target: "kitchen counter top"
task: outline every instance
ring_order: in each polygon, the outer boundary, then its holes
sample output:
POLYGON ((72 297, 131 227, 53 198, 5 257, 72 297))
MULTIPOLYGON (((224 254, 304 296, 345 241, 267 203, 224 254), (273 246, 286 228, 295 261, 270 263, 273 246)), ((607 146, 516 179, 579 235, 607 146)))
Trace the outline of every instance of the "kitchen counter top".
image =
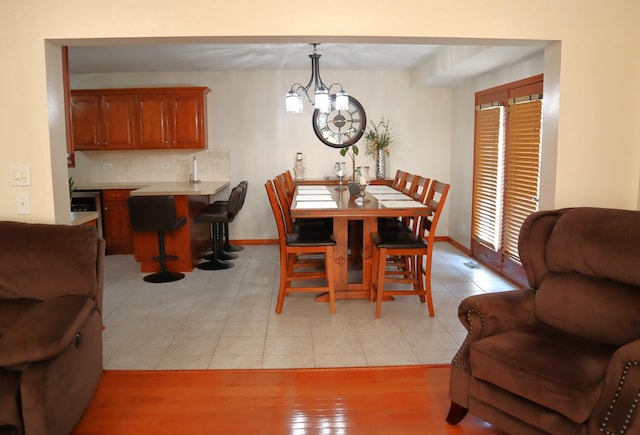
POLYGON ((91 183, 81 184, 77 185, 76 190, 97 190, 120 189, 133 189, 129 195, 134 196, 178 195, 213 195, 227 188, 231 182, 228 181, 203 181, 199 183, 181 182, 151 182, 147 183, 141 182, 125 182, 91 183))
POLYGON ((71 212, 71 225, 81 225, 98 219, 98 212, 94 211, 84 211, 82 212, 71 212))

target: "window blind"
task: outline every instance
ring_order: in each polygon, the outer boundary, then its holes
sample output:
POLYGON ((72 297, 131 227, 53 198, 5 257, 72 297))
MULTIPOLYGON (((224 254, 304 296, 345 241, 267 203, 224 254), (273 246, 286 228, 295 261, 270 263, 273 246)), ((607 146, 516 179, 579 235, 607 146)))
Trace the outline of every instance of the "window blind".
POLYGON ((542 116, 542 100, 533 99, 538 96, 531 96, 530 100, 520 99, 521 103, 511 99, 509 103, 508 124, 508 145, 506 149, 506 165, 504 192, 504 215, 502 241, 502 251, 512 259, 519 261, 518 246, 518 238, 522 224, 527 216, 538 210, 540 149, 542 116))
POLYGON ((476 117, 474 168, 474 180, 473 199, 474 205, 472 215, 472 237, 480 243, 485 245, 494 250, 498 249, 499 245, 501 214, 501 205, 502 178, 503 130, 504 106, 489 104, 477 108, 476 117))

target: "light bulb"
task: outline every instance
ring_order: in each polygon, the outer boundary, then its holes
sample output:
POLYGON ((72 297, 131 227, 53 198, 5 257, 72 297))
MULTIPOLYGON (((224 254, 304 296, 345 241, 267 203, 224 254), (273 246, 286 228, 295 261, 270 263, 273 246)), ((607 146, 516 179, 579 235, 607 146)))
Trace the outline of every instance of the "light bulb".
POLYGON ((344 91, 340 91, 336 93, 335 102, 335 106, 336 110, 347 110, 349 106, 349 98, 348 94, 344 91))
POLYGON ((319 110, 320 112, 325 113, 329 113, 331 110, 331 102, 328 90, 324 88, 322 88, 315 91, 315 108, 319 110))
POLYGON ((286 111, 296 113, 303 113, 303 103, 301 97, 295 92, 292 91, 287 93, 285 103, 286 101, 286 111))

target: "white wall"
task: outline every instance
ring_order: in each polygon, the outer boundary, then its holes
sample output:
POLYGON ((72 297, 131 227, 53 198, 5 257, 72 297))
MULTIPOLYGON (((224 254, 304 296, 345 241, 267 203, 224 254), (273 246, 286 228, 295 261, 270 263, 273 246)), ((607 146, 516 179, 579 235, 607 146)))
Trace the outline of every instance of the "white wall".
MULTIPOLYGON (((339 151, 321 143, 312 131, 312 108, 306 104, 303 114, 289 114, 284 109, 284 95, 293 82, 307 81, 310 71, 222 71, 100 74, 78 74, 71 77, 71 89, 187 85, 207 86, 212 89, 208 96, 208 126, 209 150, 198 152, 172 151, 135 151, 107 152, 99 151, 77 152, 76 168, 69 171, 76 181, 137 181, 147 179, 151 181, 188 179, 188 164, 193 155, 197 156, 203 180, 230 179, 233 184, 246 179, 250 186, 243 210, 232 224, 234 238, 247 239, 275 238, 277 234, 264 189, 264 182, 285 170, 292 170, 296 153, 303 152, 306 178, 320 178, 330 174, 335 161, 346 160, 350 172, 349 158, 340 156, 339 151), (229 168, 225 169, 222 164, 222 154, 228 155, 229 168), (112 163, 113 169, 102 170, 104 162, 112 163), (160 169, 161 162, 170 162, 170 169, 160 169)), ((378 122, 382 116, 391 121, 396 140, 387 161, 387 176, 392 178, 397 168, 449 182, 451 114, 449 89, 410 88, 408 72, 321 71, 326 82, 339 81, 349 93, 361 102, 370 121, 378 122)), ((369 165, 373 175, 374 159, 364 153, 364 141, 360 141, 361 152, 356 159, 357 165, 369 165)), ((445 213, 439 227, 438 234, 447 235, 448 223, 445 213)))
MULTIPOLYGON (((61 82, 54 71, 60 66, 58 44, 124 40, 128 38, 223 38, 236 41, 253 37, 255 41, 367 41, 372 39, 397 42, 479 42, 534 40, 561 41, 557 48, 559 102, 554 206, 591 205, 631 208, 638 207, 638 179, 640 172, 640 106, 640 64, 637 44, 640 39, 640 4, 635 0, 608 2, 597 0, 568 1, 506 2, 502 0, 458 0, 447 2, 432 0, 400 0, 391 7, 387 1, 358 0, 340 5, 340 14, 349 19, 330 19, 301 14, 300 9, 306 6, 298 0, 241 0, 234 2, 139 0, 135 2, 104 2, 31 0, 27 2, 0 1, 0 14, 4 19, 0 31, 0 50, 6 65, 0 69, 0 80, 3 84, 3 103, 0 107, 0 219, 48 222, 66 222, 68 202, 64 142, 59 128, 49 126, 59 122, 61 82), (32 185, 27 188, 12 187, 9 167, 14 164, 26 164, 32 167, 32 185), (16 214, 16 192, 29 192, 32 200, 32 215, 16 214)), ((283 116, 261 113, 276 120, 279 130, 272 137, 252 128, 252 142, 263 145, 262 153, 247 156, 242 144, 238 146, 240 157, 255 159, 277 158, 275 165, 290 167, 293 154, 304 141, 285 149, 281 147, 283 137, 289 135, 283 116)), ((367 102, 373 117, 384 115, 373 102, 367 102)), ((273 81, 279 84, 289 83, 298 77, 284 76, 273 81)), ((421 137, 402 137, 417 144, 426 143, 421 137)), ((362 97, 373 90, 363 89, 352 93, 362 97)), ((278 93, 272 104, 280 106, 282 94, 278 93)), ((392 158, 391 168, 400 166, 392 158)), ((276 96, 263 94, 263 99, 276 96)))

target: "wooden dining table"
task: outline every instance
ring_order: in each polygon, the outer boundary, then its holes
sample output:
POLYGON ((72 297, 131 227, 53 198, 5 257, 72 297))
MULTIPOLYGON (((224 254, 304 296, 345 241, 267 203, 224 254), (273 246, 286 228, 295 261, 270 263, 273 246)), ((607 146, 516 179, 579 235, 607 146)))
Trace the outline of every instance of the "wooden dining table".
MULTIPOLYGON (((334 270, 336 299, 368 299, 372 276, 372 259, 373 249, 370 235, 378 231, 378 217, 428 216, 432 213, 432 209, 387 185, 370 185, 365 191, 364 199, 350 195, 349 190, 332 185, 316 184, 318 185, 297 185, 290 211, 292 219, 319 218, 333 218, 333 233, 336 241, 334 270), (350 269, 349 252, 350 245, 349 234, 349 224, 354 221, 362 221, 362 246, 352 247, 352 252, 361 252, 362 278, 356 281, 349 273, 350 269)), ((324 301, 325 296, 317 298, 324 301)), ((359 241, 360 237, 354 238, 359 241)))

